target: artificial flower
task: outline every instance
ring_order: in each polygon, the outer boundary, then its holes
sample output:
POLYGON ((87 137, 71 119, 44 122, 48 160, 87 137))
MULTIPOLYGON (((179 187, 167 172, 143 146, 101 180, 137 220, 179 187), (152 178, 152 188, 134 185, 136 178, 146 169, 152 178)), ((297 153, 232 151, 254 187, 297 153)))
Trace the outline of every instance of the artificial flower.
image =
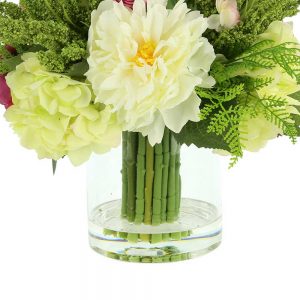
MULTIPOLYGON (((242 72, 241 75, 245 75, 250 76, 254 78, 260 78, 265 79, 272 78, 272 82, 258 90, 257 93, 260 98, 264 98, 266 96, 274 96, 283 98, 287 100, 286 110, 291 113, 297 113, 298 115, 298 110, 294 106, 300 105, 300 102, 290 97, 290 95, 295 93, 300 90, 300 86, 295 78, 293 78, 288 74, 282 70, 283 69, 278 66, 268 70, 264 69, 255 69, 252 71, 242 72)), ((274 46, 279 45, 286 43, 295 43, 292 47, 296 47, 300 49, 298 41, 293 32, 293 27, 292 23, 287 23, 279 21, 274 21, 276 22, 271 23, 267 30, 259 36, 259 41, 267 40, 271 40, 274 42, 274 46)))
POLYGON ((5 45, 5 49, 10 53, 14 55, 15 54, 18 52, 16 50, 13 46, 9 45, 5 45))
MULTIPOLYGON (((24 62, 17 66, 16 71, 10 72, 6 77, 7 83, 11 90, 14 105, 9 108, 5 114, 6 118, 10 123, 15 132, 20 136, 21 143, 25 148, 34 149, 37 153, 39 158, 49 158, 57 160, 66 155, 70 156, 71 161, 76 165, 82 163, 88 159, 92 151, 98 152, 104 152, 109 150, 113 147, 117 146, 115 130, 118 126, 114 124, 112 115, 106 107, 92 104, 92 94, 90 88, 87 84, 79 82, 68 77, 46 71, 40 64, 35 54, 29 53, 22 56, 24 62), (79 157, 74 154, 78 149, 83 147, 83 144, 90 149, 79 157), (99 127, 90 129, 89 122, 100 125, 99 127), (80 125, 78 125, 81 119, 88 120, 80 125), (84 139, 84 142, 77 138, 77 145, 74 139, 78 137, 84 139), (84 131, 87 131, 84 137, 84 131)), ((118 132, 120 141, 120 129, 118 132)))
POLYGON ((101 154, 105 153, 118 146, 119 146, 121 139, 121 129, 117 122, 115 114, 113 114, 109 106, 103 107, 98 104, 88 106, 85 110, 82 110, 80 115, 72 122, 70 131, 66 138, 66 143, 68 151, 68 157, 74 165, 78 165, 88 160, 92 153, 101 154))
POLYGON ((122 1, 124 5, 125 6, 131 9, 132 9, 133 5, 133 4, 135 0, 116 0, 117 2, 121 2, 122 1))
POLYGON ((244 149, 251 152, 258 152, 261 148, 265 147, 268 142, 269 141, 275 138, 279 135, 282 134, 282 130, 272 123, 267 120, 261 115, 254 118, 250 116, 246 116, 242 122, 240 126, 241 138, 243 142, 244 149))
POLYGON ((236 26, 240 21, 240 14, 238 9, 237 2, 236 0, 216 0, 216 6, 218 11, 220 15, 220 22, 221 26, 225 28, 230 29, 236 26))
POLYGON ((6 109, 10 107, 12 104, 12 99, 11 95, 10 90, 6 82, 5 76, 4 75, 0 75, 0 104, 4 105, 6 109))
MULTIPOLYGON (((300 90, 297 80, 286 73, 279 67, 277 66, 271 69, 256 69, 252 71, 243 72, 243 74, 255 78, 269 79, 270 77, 273 81, 269 84, 264 86, 256 91, 259 98, 264 99, 268 97, 274 97, 286 100, 286 104, 281 107, 283 114, 299 114, 299 110, 294 106, 299 106, 300 102, 289 96, 300 90)), ((262 114, 254 118, 247 116, 241 125, 241 132, 248 132, 241 137, 245 139, 244 144, 246 150, 251 151, 256 151, 265 146, 268 141, 275 138, 279 135, 283 134, 282 130, 267 120, 262 114), (243 127, 246 130, 242 130, 243 127)), ((286 23, 277 21, 272 23, 271 23, 267 30, 259 36, 259 41, 268 40, 272 40, 276 46, 285 43, 297 43, 293 47, 299 47, 296 37, 294 36, 292 23, 286 23)), ((293 122, 291 119, 287 122, 293 122)))
POLYGON ((218 31, 223 27, 227 29, 230 29, 236 26, 240 21, 240 14, 238 9, 237 2, 236 0, 216 0, 216 7, 219 14, 219 15, 215 14, 210 16, 209 19, 209 27, 210 29, 214 29, 218 31))
MULTIPOLYGON (((12 105, 12 99, 9 87, 7 85, 6 80, 5 78, 6 74, 1 74, 0 77, 0 104, 4 105, 4 106, 6 109, 12 105)), ((14 54, 16 53, 16 49, 13 47, 9 45, 5 45, 5 48, 9 53, 14 54)), ((0 61, 2 58, 3 57, 0 57, 0 61)))
POLYGON ((291 22, 273 21, 269 26, 267 30, 259 36, 259 40, 271 40, 275 42, 275 45, 279 45, 285 43, 297 43, 297 47, 299 47, 299 44, 297 39, 294 34, 293 27, 293 23, 291 22))
POLYGON ((118 3, 111 0, 102 1, 97 10, 92 13, 92 19, 89 34, 89 56, 88 61, 90 68, 86 75, 92 85, 97 101, 112 106, 117 115, 118 120, 122 125, 124 130, 141 132, 144 136, 148 136, 149 142, 153 145, 162 141, 165 126, 175 132, 179 132, 188 121, 199 121, 199 110, 200 100, 194 91, 195 85, 208 88, 213 86, 215 82, 208 74, 211 65, 215 58, 215 54, 212 46, 202 35, 208 26, 207 21, 198 11, 191 12, 183 1, 179 1, 171 11, 166 8, 166 2, 162 0, 150 0, 146 3, 142 0, 135 0, 132 11, 124 7, 123 3, 118 3))

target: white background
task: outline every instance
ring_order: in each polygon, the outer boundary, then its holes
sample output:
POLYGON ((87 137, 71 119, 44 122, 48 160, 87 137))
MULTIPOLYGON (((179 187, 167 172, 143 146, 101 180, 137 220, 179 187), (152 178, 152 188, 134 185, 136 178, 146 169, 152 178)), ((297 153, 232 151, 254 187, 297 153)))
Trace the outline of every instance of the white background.
MULTIPOLYGON (((168 264, 137 264, 120 262, 102 257, 91 250, 88 245, 87 232, 85 177, 85 167, 73 168, 66 159, 60 163, 55 178, 51 173, 51 165, 49 161, 38 161, 33 152, 21 148, 16 137, 8 127, 7 123, 0 116, 0 299, 7 300, 29 299, 34 300, 53 300, 70 299, 75 300, 156 299, 229 299, 233 300, 276 299, 300 300, 300 294, 300 196, 299 192, 300 144, 294 146, 284 139, 273 141, 258 154, 248 154, 233 170, 227 171, 227 160, 223 157, 223 192, 224 236, 222 245, 216 250, 208 255, 190 261, 168 264)), ((0 108, 1 116, 4 110, 0 108)))

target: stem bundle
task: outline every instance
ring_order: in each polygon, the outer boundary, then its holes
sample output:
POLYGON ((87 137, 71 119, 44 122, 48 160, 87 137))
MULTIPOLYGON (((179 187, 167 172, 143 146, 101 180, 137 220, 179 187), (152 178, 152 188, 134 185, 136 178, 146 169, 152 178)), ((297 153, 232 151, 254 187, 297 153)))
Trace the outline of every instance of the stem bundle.
POLYGON ((122 181, 122 204, 121 215, 129 221, 138 224, 144 223, 150 225, 158 225, 165 222, 173 222, 177 220, 179 214, 181 195, 180 162, 180 146, 170 131, 166 128, 162 143, 151 146, 147 138, 142 136, 140 133, 128 132, 123 132, 123 144, 122 181))

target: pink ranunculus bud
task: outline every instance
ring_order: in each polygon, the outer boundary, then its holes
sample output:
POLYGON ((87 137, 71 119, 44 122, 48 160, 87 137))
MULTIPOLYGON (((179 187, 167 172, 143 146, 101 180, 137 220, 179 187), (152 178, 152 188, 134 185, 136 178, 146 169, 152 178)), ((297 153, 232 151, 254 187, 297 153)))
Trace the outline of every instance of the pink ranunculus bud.
POLYGON ((221 26, 230 29, 236 26, 240 21, 240 14, 238 9, 237 2, 236 0, 216 0, 216 6, 218 11, 220 15, 220 22, 221 26))
POLYGON ((116 0, 117 2, 121 2, 122 1, 124 5, 125 6, 131 9, 133 8, 134 0, 116 0))
POLYGON ((4 105, 7 110, 11 105, 13 105, 10 89, 7 84, 6 81, 5 77, 4 75, 0 75, 0 104, 4 105))

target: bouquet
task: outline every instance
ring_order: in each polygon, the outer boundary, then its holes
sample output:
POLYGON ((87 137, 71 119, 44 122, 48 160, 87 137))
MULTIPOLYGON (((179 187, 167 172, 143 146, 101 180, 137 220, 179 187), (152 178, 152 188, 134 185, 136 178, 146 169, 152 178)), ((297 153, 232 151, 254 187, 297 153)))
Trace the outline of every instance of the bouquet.
MULTIPOLYGON (((300 134, 300 46, 294 35, 292 23, 283 20, 298 13, 299 0, 178 0, 102 0, 20 0, 18 4, 5 1, 0 3, 0 102, 6 109, 4 116, 20 139, 22 146, 35 150, 39 159, 51 159, 54 168, 59 160, 67 156, 75 167, 89 160, 92 153, 103 154, 121 145, 123 149, 122 168, 122 201, 120 209, 120 217, 132 224, 141 224, 154 226, 179 221, 181 203, 180 150, 181 145, 212 149, 216 153, 231 154, 230 167, 234 166, 243 156, 244 151, 255 152, 266 146, 270 140, 286 136, 295 144, 300 134)), ((134 242, 160 242, 174 239, 176 235, 165 237, 161 234, 131 234, 105 228, 106 234, 134 242)), ((191 232, 177 232, 181 238, 191 236, 191 232)))

